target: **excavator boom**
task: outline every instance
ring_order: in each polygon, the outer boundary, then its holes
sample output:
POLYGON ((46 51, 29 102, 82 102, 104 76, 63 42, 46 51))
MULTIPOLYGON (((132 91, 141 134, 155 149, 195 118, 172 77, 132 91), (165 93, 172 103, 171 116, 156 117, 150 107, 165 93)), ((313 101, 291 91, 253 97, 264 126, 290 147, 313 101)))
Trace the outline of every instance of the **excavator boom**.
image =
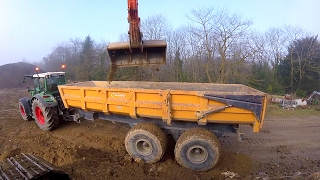
POLYGON ((140 46, 142 39, 140 31, 140 19, 138 15, 138 4, 137 0, 128 0, 128 15, 129 29, 130 41, 131 47, 140 47, 140 46))
POLYGON ((114 72, 116 71, 117 67, 136 66, 152 65, 165 64, 166 62, 166 49, 167 45, 165 40, 142 40, 142 34, 140 28, 140 19, 138 15, 138 0, 127 0, 128 4, 128 14, 129 32, 128 30, 129 37, 129 41, 121 42, 116 42, 108 44, 107 50, 111 60, 111 70, 109 74, 108 80, 111 80, 114 72))

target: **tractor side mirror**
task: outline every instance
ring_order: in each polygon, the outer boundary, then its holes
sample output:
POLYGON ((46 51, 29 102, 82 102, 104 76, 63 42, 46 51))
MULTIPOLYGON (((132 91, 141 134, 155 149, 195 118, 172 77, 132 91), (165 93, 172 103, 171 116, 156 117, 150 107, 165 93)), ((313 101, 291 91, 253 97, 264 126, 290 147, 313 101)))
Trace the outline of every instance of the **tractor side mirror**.
POLYGON ((24 77, 23 79, 23 83, 26 83, 26 78, 24 77))

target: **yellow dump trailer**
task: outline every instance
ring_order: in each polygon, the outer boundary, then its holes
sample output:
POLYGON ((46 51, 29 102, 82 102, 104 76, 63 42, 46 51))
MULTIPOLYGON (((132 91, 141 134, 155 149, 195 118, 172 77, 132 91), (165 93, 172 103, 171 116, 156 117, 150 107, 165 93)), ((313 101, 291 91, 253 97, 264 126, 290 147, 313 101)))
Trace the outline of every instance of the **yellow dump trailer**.
POLYGON ((220 144, 218 138, 222 133, 229 132, 238 132, 238 128, 240 124, 247 124, 252 126, 254 132, 258 132, 263 124, 266 108, 266 94, 262 92, 244 85, 238 84, 183 83, 169 82, 151 82, 117 81, 110 82, 104 81, 89 81, 58 86, 61 99, 65 109, 76 109, 80 115, 88 119, 94 119, 98 118, 127 123, 133 127, 128 133, 125 142, 126 148, 129 154, 135 159, 139 158, 148 163, 158 162, 162 157, 167 145, 166 133, 172 134, 177 141, 175 149, 175 158, 179 164, 188 168, 201 171, 210 169, 217 163, 220 156, 220 144))
POLYGON ((110 82, 102 81, 89 81, 78 83, 58 86, 61 97, 66 108, 75 107, 87 111, 102 112, 106 114, 116 114, 127 115, 134 119, 140 117, 144 117, 160 119, 170 125, 172 121, 179 121, 196 122, 200 125, 205 125, 208 123, 248 124, 253 125, 253 132, 258 132, 263 123, 266 106, 266 94, 262 92, 244 85, 238 84, 220 84, 198 83, 153 82, 117 81, 110 82))

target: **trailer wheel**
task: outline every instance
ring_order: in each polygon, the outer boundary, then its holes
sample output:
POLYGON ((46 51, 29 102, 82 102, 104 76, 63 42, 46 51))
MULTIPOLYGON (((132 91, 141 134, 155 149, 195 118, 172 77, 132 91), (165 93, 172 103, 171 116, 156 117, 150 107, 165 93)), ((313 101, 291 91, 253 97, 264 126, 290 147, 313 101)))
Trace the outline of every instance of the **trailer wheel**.
POLYGON ((162 130, 156 125, 152 123, 146 122, 142 123, 140 123, 130 129, 125 139, 125 146, 127 151, 133 159, 140 159, 150 164, 153 163, 160 161, 167 148, 167 137, 163 130, 162 130))
POLYGON ((50 131, 54 129, 58 124, 59 119, 57 109, 57 107, 44 107, 41 102, 37 99, 34 99, 32 103, 32 109, 34 117, 39 128, 46 131, 50 131))
POLYGON ((217 163, 220 157, 221 147, 220 143, 217 137, 213 133, 206 129, 200 128, 194 128, 186 131, 180 136, 176 143, 174 152, 176 161, 182 166, 193 170, 200 171, 206 171, 212 169, 217 163))
POLYGON ((28 121, 34 120, 33 119, 31 115, 27 115, 26 112, 25 108, 22 102, 20 101, 19 100, 19 105, 20 113, 23 119, 23 120, 28 121))

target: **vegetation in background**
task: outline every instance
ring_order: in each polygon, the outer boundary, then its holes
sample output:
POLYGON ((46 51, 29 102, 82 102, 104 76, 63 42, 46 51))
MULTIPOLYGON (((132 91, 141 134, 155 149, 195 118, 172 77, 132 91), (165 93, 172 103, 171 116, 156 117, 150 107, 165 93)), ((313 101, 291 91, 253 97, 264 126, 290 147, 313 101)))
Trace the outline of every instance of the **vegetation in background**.
MULTIPOLYGON (((277 94, 292 93, 303 97, 315 90, 320 92, 320 45, 317 35, 313 35, 298 27, 286 26, 282 28, 271 28, 263 33, 257 32, 252 28, 253 22, 235 13, 231 13, 225 9, 201 8, 192 10, 188 16, 190 23, 173 29, 164 15, 151 16, 142 21, 142 29, 145 39, 163 39, 167 41, 167 64, 156 67, 133 67, 119 68, 113 80, 146 81, 204 82, 219 83, 241 83, 271 94, 277 94)), ((83 39, 76 38, 60 44, 46 57, 38 63, 45 71, 57 71, 61 64, 67 64, 66 71, 69 79, 76 81, 93 80, 105 80, 108 73, 110 60, 106 51, 107 42, 96 43, 89 35, 83 39)), ((120 41, 128 40, 127 35, 120 35, 120 41)))
POLYGON ((289 110, 280 108, 278 104, 268 104, 267 108, 266 117, 279 118, 303 118, 313 116, 319 117, 320 115, 320 111, 319 106, 307 106, 304 108, 298 107, 293 110, 289 110))

